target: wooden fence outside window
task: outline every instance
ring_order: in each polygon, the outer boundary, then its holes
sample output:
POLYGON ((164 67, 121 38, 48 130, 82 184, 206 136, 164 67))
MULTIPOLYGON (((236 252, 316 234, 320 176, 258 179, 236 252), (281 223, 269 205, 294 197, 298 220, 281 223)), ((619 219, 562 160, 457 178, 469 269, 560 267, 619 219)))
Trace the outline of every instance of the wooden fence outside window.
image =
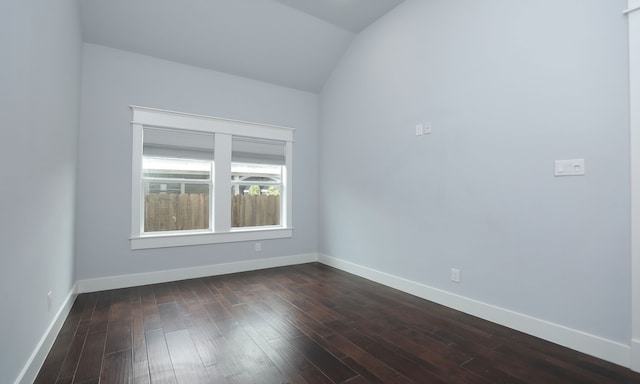
MULTIPOLYGON (((145 196, 144 232, 209 229, 209 196, 205 194, 192 194, 150 193, 145 196)), ((234 195, 232 198, 231 227, 238 227, 280 225, 280 196, 264 195, 234 195)))

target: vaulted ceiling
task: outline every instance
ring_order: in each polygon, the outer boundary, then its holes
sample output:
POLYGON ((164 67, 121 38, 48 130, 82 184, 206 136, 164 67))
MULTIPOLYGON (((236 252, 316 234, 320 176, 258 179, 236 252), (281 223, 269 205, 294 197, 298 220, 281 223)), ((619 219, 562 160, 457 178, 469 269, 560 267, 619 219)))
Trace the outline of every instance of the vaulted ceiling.
POLYGON ((355 35, 400 4, 404 0, 107 0, 79 0, 84 41, 143 54, 311 92, 319 92, 335 66, 350 44, 355 35))

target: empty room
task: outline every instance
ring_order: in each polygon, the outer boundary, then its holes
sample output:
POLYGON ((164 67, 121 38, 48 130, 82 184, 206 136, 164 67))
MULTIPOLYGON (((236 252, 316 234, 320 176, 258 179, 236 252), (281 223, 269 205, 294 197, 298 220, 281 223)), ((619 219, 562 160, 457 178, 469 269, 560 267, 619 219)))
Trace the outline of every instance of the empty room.
POLYGON ((0 154, 3 165, 1 258, 0 383, 26 384, 165 383, 640 383, 640 0, 57 0, 0 0, 0 154))

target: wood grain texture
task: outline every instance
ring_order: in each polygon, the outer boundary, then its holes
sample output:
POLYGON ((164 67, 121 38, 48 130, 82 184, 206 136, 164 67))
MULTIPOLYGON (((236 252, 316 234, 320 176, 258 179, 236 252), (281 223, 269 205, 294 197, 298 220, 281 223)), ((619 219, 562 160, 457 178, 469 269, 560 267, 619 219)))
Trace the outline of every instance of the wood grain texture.
POLYGON ((640 375, 627 369, 403 293, 317 263, 160 284, 79 295, 35 381, 48 384, 177 383, 335 384, 390 383, 408 384, 437 383, 510 383, 572 383, 623 384, 640 383, 640 375))

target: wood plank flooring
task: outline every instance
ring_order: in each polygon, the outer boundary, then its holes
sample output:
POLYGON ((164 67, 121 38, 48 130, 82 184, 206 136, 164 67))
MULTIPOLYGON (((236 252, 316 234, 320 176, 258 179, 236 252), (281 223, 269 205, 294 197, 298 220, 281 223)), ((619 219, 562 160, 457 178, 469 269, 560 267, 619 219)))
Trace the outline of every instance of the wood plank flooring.
POLYGON ((596 383, 601 384, 640 383, 640 375, 623 368, 394 290, 320 264, 303 265, 79 295, 35 382, 48 384, 175 383, 255 383, 259 384, 284 383, 516 383, 596 383))

